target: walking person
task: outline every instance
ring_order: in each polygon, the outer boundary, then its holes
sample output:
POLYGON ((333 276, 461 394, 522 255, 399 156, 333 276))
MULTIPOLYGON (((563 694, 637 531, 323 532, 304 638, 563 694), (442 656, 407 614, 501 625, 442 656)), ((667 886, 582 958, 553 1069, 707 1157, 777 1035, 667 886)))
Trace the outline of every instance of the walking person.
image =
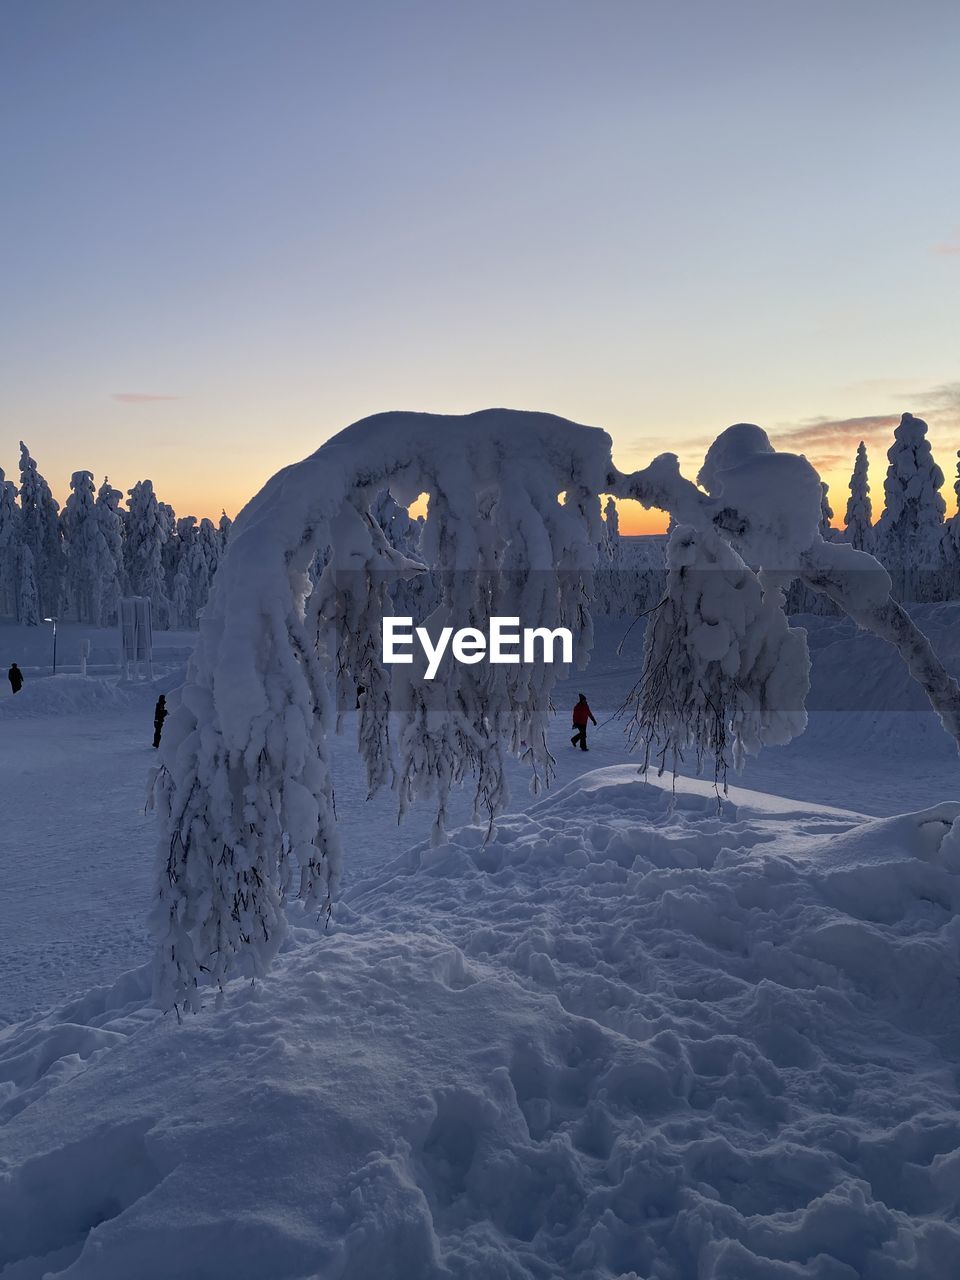
POLYGON ((580 692, 578 701, 573 710, 572 717, 573 727, 575 732, 571 740, 573 747, 579 745, 584 752, 589 749, 587 745, 587 725, 590 720, 596 726, 597 722, 587 702, 586 695, 580 692))
POLYGON ((158 699, 155 710, 154 723, 154 732, 153 745, 154 749, 158 749, 160 744, 162 730, 164 721, 168 713, 165 704, 165 695, 161 694, 158 699))
POLYGON ((10 667, 8 671, 8 678, 14 695, 18 693, 22 687, 23 683, 23 675, 15 661, 10 667))

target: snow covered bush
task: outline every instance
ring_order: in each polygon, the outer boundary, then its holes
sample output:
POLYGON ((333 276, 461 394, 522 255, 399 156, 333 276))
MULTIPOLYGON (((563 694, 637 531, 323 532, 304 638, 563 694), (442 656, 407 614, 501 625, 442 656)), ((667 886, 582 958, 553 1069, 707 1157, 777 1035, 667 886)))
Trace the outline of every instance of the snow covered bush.
POLYGON ((576 662, 585 662, 592 637, 588 590, 603 532, 599 495, 629 498, 671 514, 668 593, 647 634, 644 671, 634 706, 633 736, 662 761, 687 749, 699 760, 714 758, 718 774, 767 742, 785 742, 803 729, 807 670, 805 634, 789 627, 783 613, 784 593, 795 577, 897 647, 951 734, 960 741, 960 692, 906 612, 890 598, 890 578, 872 556, 821 536, 823 489, 807 459, 775 451, 761 428, 742 423, 723 432, 709 449, 697 486, 681 475, 676 456, 666 453, 632 475, 618 472, 607 433, 548 415, 492 409, 464 417, 391 412, 353 424, 304 461, 277 473, 237 518, 205 612, 184 688, 171 697, 155 791, 163 828, 158 864, 156 1000, 164 1009, 198 1009, 204 984, 220 985, 231 972, 262 973, 284 940, 284 901, 298 869, 300 897, 327 912, 341 866, 327 744, 339 705, 360 703, 358 747, 372 788, 393 785, 401 811, 417 797, 431 798, 441 833, 450 788, 470 776, 477 812, 491 828, 507 800, 502 761, 509 751, 529 762, 534 787, 550 780, 552 762, 546 732, 551 690, 562 669, 547 664, 492 666, 445 662, 435 680, 424 682, 416 665, 387 671, 380 660, 380 627, 391 606, 391 585, 429 568, 440 596, 426 625, 486 628, 491 616, 518 616, 522 625, 570 627, 577 637, 576 662), (381 523, 386 489, 402 508, 425 491, 430 503, 414 556, 396 547, 381 523))

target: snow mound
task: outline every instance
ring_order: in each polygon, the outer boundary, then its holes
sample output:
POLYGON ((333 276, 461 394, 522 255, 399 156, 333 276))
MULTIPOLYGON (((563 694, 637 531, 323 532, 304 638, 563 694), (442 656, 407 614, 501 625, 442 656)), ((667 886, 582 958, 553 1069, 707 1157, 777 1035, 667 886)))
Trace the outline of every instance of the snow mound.
POLYGON ((289 945, 265 981, 231 984, 225 1004, 178 1023, 149 1009, 145 973, 0 1033, 0 1276, 91 1280, 346 1278, 350 1280, 559 1280, 566 1277, 673 1280, 891 1280, 959 1274, 960 1232, 951 1218, 960 1182, 960 1123, 957 1102, 960 803, 883 821, 740 790, 721 812, 705 783, 650 784, 627 767, 595 771, 528 813, 502 821, 492 841, 465 827, 436 848, 424 843, 345 894, 330 932, 318 938, 312 916, 295 917, 289 945))
POLYGON ((68 674, 59 674, 38 679, 27 680, 18 695, 0 700, 0 721, 71 714, 81 714, 113 711, 137 705, 151 692, 144 687, 122 686, 114 679, 105 679, 68 674))

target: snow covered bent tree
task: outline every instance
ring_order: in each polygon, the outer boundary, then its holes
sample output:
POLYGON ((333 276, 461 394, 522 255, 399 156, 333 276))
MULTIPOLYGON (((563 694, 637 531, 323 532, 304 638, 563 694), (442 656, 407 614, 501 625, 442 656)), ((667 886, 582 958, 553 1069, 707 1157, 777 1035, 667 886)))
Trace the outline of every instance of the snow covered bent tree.
POLYGON ((578 638, 574 661, 585 662, 592 639, 587 595, 602 528, 600 496, 630 497, 670 513, 674 521, 666 595, 647 634, 644 677, 636 693, 633 735, 667 759, 689 748, 737 763, 744 753, 802 732, 809 666, 804 632, 790 629, 782 610, 784 591, 797 576, 900 650, 954 737, 960 740, 960 693, 904 610, 890 599, 890 579, 873 557, 820 536, 822 483, 805 458, 775 452, 761 428, 742 424, 724 431, 709 451, 697 485, 682 477, 676 457, 667 453, 632 475, 617 471, 607 433, 545 414, 492 409, 463 417, 388 412, 350 426, 305 460, 278 473, 237 517, 206 609, 184 688, 171 697, 155 791, 163 825, 158 867, 156 1001, 164 1008, 198 1009, 203 984, 221 984, 230 972, 262 973, 284 939, 284 904, 297 865, 301 898, 326 910, 336 889, 340 863, 327 744, 340 705, 354 707, 356 687, 364 685, 357 740, 371 791, 391 783, 402 811, 418 795, 432 799, 441 835, 450 788, 471 774, 476 812, 491 824, 507 800, 503 760, 509 751, 529 762, 534 789, 552 776, 546 724, 557 665, 478 666, 447 662, 432 682, 418 681, 416 668, 385 669, 380 658, 380 627, 397 580, 432 568, 439 600, 425 625, 487 628, 492 616, 514 616, 542 627, 568 626, 578 638), (377 518, 385 488, 402 507, 426 491, 430 504, 415 558, 392 544, 377 518), (399 719, 399 738, 391 738, 391 712, 399 719), (709 593, 695 582, 709 571, 709 593))

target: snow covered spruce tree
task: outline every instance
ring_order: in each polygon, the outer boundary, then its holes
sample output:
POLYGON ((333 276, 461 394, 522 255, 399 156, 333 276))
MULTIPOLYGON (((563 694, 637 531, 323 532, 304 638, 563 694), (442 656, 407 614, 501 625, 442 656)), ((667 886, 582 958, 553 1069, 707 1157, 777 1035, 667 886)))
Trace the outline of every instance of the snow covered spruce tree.
POLYGON ((206 603, 212 583, 223 554, 223 546, 218 530, 209 518, 204 517, 200 521, 197 533, 197 545, 198 555, 196 588, 197 610, 203 607, 206 603))
POLYGON ((190 628, 195 625, 196 614, 191 586, 191 560, 196 548, 196 518, 192 516, 180 518, 177 522, 175 544, 175 561, 170 598, 170 622, 173 627, 190 628))
POLYGON ((887 454, 889 464, 884 484, 885 508, 875 529, 877 552, 893 578, 895 592, 900 599, 915 601, 934 598, 935 592, 930 589, 939 586, 940 554, 946 502, 940 492, 944 482, 943 473, 934 460, 924 421, 904 412, 894 435, 894 441, 887 454))
POLYGON ((859 444, 855 463, 849 486, 850 492, 845 515, 845 537, 856 549, 869 552, 874 548, 874 534, 868 472, 868 456, 865 444, 862 440, 859 444))
POLYGON ((162 627, 168 624, 169 606, 163 561, 164 547, 168 537, 169 517, 160 509, 151 480, 141 480, 129 491, 125 527, 124 551, 126 578, 129 589, 134 595, 151 597, 154 626, 162 627))
POLYGON ((171 624, 173 584, 179 558, 179 550, 177 542, 177 518, 173 507, 169 504, 158 500, 157 505, 158 518, 161 534, 161 559, 165 592, 168 605, 167 624, 171 624))
POLYGON ((827 541, 833 540, 837 534, 833 526, 834 511, 829 499, 829 485, 825 482, 821 482, 821 502, 820 533, 822 538, 827 541))
POLYGON ((123 592, 124 572, 123 537, 123 521, 120 505, 123 493, 110 485, 106 476, 97 493, 95 510, 99 540, 98 545, 100 613, 100 625, 111 625, 118 621, 120 599, 123 592))
POLYGON ((78 470, 71 478, 70 491, 61 518, 65 562, 64 605, 66 615, 75 621, 101 625, 101 588, 103 576, 101 561, 101 543, 96 508, 96 496, 92 473, 78 470))
POLYGON ((218 525, 218 532, 221 554, 225 551, 233 522, 223 510, 218 525))
POLYGON ((63 586, 64 563, 58 505, 25 444, 21 440, 20 477, 20 541, 30 552, 32 574, 36 585, 39 616, 59 616, 63 586))
POLYGON ((614 498, 608 497, 604 506, 603 515, 604 520, 602 545, 605 550, 606 558, 612 563, 619 562, 621 542, 619 524, 619 512, 614 498))
POLYGON ((20 542, 17 547, 17 621, 26 626, 38 626, 41 618, 39 590, 36 577, 34 557, 30 547, 25 542, 20 542))
POLYGON ((871 556, 820 536, 821 481, 806 458, 776 453, 761 428, 742 424, 724 432, 710 449, 696 486, 681 475, 675 455, 662 455, 641 471, 623 475, 613 464, 608 434, 547 415, 492 409, 462 418, 396 412, 351 425, 305 460, 278 473, 238 516, 205 613, 184 688, 172 697, 155 788, 163 829, 158 860, 156 1000, 162 1008, 198 1009, 204 985, 264 971, 285 937, 284 898, 297 881, 301 898, 326 910, 336 889, 340 863, 327 741, 339 702, 353 707, 357 683, 365 684, 357 739, 371 788, 393 785, 401 811, 417 796, 432 801, 440 834, 450 788, 469 776, 477 813, 492 823, 506 801, 503 758, 510 751, 529 762, 534 787, 549 779, 552 764, 546 733, 551 689, 563 667, 549 664, 472 665, 446 660, 429 682, 418 665, 386 668, 381 657, 381 628, 395 577, 434 568, 441 598, 426 625, 487 628, 493 616, 518 617, 523 625, 572 628, 577 638, 574 661, 585 661, 592 637, 586 588, 602 535, 599 494, 633 498, 674 517, 667 588, 646 636, 643 675, 632 700, 632 736, 647 754, 666 765, 685 753, 718 760, 718 771, 766 743, 786 741, 804 728, 809 666, 804 632, 791 629, 782 610, 785 589, 796 576, 899 650, 953 737, 960 741, 960 691, 906 612, 890 598, 890 578, 871 556), (370 509, 385 487, 402 506, 424 491, 430 498, 417 561, 392 547, 370 509), (327 548, 325 568, 314 586, 308 572, 320 549, 327 548))
POLYGON ((597 564, 591 594, 593 611, 597 614, 618 617, 629 611, 631 602, 625 600, 625 579, 622 570, 622 545, 619 529, 619 512, 615 501, 612 497, 608 497, 603 509, 602 533, 598 548, 597 564))
POLYGON ((17 489, 13 482, 6 480, 4 472, 0 467, 0 617, 18 617, 18 558, 19 536, 19 510, 16 504, 17 489))
POLYGON ((176 558, 171 597, 171 619, 174 625, 190 629, 196 627, 199 613, 206 603, 213 577, 220 559, 220 541, 218 533, 211 520, 203 518, 198 529, 196 517, 188 516, 177 521, 176 545, 176 558))

